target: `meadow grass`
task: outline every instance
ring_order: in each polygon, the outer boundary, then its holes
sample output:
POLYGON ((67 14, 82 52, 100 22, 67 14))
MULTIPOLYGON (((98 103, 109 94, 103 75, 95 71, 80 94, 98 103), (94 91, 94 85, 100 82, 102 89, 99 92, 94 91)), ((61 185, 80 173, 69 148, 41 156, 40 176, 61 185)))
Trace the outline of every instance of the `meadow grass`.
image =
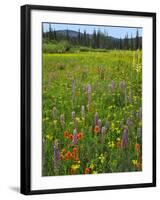
POLYGON ((43 54, 43 76, 42 80, 43 102, 42 106, 43 110, 42 114, 43 118, 42 124, 43 130, 43 167, 42 176, 64 175, 77 174, 85 174, 108 173, 119 172, 142 171, 142 115, 142 51, 126 51, 114 50, 106 52, 83 52, 79 53, 43 54))

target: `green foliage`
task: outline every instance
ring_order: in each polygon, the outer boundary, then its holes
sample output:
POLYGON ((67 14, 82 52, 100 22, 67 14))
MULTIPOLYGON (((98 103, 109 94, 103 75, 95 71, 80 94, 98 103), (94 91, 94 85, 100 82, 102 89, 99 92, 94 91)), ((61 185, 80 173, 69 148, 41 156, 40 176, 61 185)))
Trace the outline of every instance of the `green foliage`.
POLYGON ((91 48, 83 46, 78 49, 82 52, 92 51, 91 50, 91 48))
POLYGON ((59 42, 55 42, 57 43, 52 42, 48 42, 47 44, 47 42, 43 43, 43 52, 46 53, 64 53, 70 50, 71 46, 68 41, 63 41, 59 42))
POLYGON ((106 52, 109 50, 105 49, 95 49, 90 47, 82 46, 72 46, 69 42, 65 41, 59 42, 55 41, 51 41, 51 42, 47 39, 46 38, 43 42, 43 52, 46 53, 64 53, 68 52, 70 53, 87 52, 106 52))

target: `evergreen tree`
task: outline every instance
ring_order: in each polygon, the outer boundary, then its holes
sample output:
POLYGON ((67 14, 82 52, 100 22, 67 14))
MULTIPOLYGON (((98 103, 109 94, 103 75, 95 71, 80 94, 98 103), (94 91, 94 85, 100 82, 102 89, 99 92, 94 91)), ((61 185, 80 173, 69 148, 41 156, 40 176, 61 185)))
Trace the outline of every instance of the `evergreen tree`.
POLYGON ((122 49, 123 47, 122 40, 120 36, 119 45, 119 49, 122 49))
POLYGON ((52 28, 50 23, 49 26, 49 40, 52 40, 52 28))
POLYGON ((139 49, 139 33, 137 28, 136 37, 136 45, 135 43, 136 50, 139 49))
POLYGON ((124 49, 127 50, 128 48, 128 33, 127 33, 124 40, 124 49))
POLYGON ((78 43, 80 46, 81 42, 81 33, 79 28, 78 33, 78 43))
POLYGON ((66 34, 66 39, 68 42, 70 38, 69 37, 69 31, 67 27, 66 34))
POLYGON ((87 46, 87 37, 86 30, 84 30, 83 37, 83 45, 86 46, 87 46))
POLYGON ((94 48, 98 47, 96 46, 97 36, 95 28, 93 33, 92 40, 92 47, 94 48))
POLYGON ((57 37, 55 29, 54 28, 53 35, 53 39, 56 40, 57 40, 57 37))
POLYGON ((131 33, 130 45, 130 49, 133 50, 134 48, 134 43, 133 38, 131 33))
POLYGON ((109 41, 108 32, 106 32, 105 35, 106 36, 105 39, 105 48, 108 49, 109 49, 109 41))
POLYGON ((90 35, 88 33, 87 35, 87 46, 90 47, 91 47, 90 35))
POLYGON ((100 30, 98 30, 96 40, 96 48, 99 48, 100 46, 100 40, 101 34, 100 30))

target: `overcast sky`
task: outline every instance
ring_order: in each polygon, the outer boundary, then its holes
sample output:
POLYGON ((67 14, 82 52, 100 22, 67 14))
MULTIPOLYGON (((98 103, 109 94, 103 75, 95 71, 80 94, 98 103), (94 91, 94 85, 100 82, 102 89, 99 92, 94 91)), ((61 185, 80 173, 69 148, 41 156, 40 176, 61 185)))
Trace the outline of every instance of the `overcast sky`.
MULTIPOLYGON (((102 32, 106 32, 110 36, 118 38, 124 38, 127 33, 129 38, 130 38, 132 34, 132 37, 135 37, 136 35, 137 28, 139 32, 139 36, 142 36, 142 28, 138 28, 124 27, 106 26, 98 26, 86 25, 68 24, 61 24, 51 23, 51 27, 56 30, 67 30, 65 29, 77 31, 80 29, 80 30, 83 34, 84 30, 86 30, 86 32, 92 34, 95 28, 96 31, 100 30, 102 32)), ((43 23, 43 31, 45 32, 49 30, 49 23, 43 23)))

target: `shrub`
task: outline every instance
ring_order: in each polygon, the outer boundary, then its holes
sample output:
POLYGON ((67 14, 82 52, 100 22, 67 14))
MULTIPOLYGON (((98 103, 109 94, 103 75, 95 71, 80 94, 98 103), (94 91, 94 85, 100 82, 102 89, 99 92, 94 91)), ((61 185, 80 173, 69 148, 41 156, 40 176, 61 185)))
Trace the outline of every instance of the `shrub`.
POLYGON ((43 46, 43 52, 46 53, 64 53, 68 51, 69 51, 69 50, 71 47, 69 43, 70 42, 64 41, 62 41, 56 44, 54 43, 44 43, 43 46))

